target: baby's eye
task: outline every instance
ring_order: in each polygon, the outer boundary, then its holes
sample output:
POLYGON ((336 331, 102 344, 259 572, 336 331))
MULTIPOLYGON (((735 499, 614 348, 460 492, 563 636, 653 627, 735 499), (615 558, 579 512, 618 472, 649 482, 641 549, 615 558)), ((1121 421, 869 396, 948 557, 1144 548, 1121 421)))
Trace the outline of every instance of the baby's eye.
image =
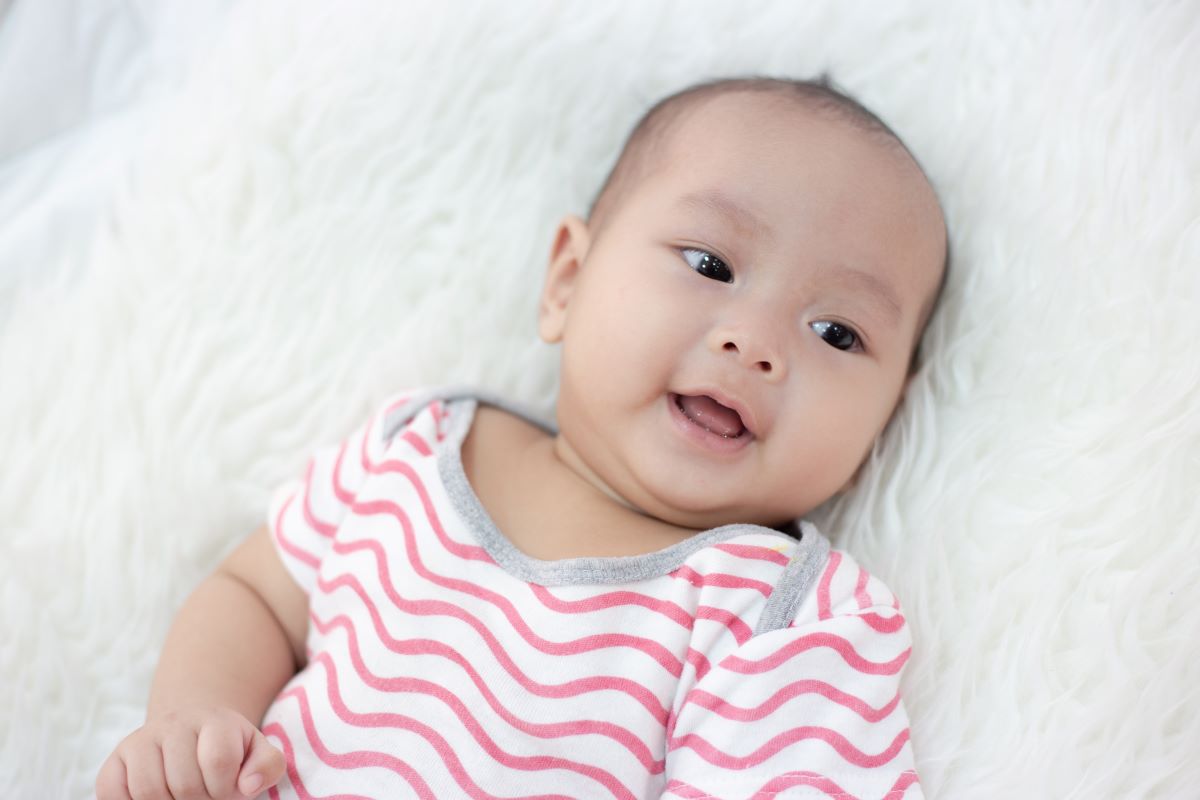
POLYGON ((850 328, 837 322, 823 321, 818 321, 810 324, 811 328, 821 336, 823 340, 831 346, 844 351, 848 351, 861 348, 861 340, 857 333, 850 328))
POLYGON ((681 251, 683 256, 691 268, 703 276, 716 280, 728 283, 732 283, 733 277, 731 270, 721 259, 706 251, 692 248, 686 248, 681 251))

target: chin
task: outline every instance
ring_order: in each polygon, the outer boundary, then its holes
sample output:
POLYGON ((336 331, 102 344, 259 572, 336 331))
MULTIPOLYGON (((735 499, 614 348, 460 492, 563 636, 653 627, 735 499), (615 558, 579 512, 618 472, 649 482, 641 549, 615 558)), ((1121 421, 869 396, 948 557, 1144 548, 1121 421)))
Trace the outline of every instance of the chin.
POLYGON ((729 524, 754 524, 787 532, 791 530, 796 520, 802 518, 806 512, 774 511, 748 507, 745 503, 729 498, 724 502, 708 494, 675 491, 656 493, 647 502, 648 507, 638 505, 652 516, 675 525, 700 530, 705 530, 729 524))
MULTIPOLYGON (((737 505, 720 503, 718 498, 689 491, 679 492, 676 486, 663 491, 644 491, 637 506, 651 516, 677 526, 702 530, 708 529, 731 523, 748 521, 749 515, 737 505)), ((643 485, 644 490, 650 488, 643 485)))

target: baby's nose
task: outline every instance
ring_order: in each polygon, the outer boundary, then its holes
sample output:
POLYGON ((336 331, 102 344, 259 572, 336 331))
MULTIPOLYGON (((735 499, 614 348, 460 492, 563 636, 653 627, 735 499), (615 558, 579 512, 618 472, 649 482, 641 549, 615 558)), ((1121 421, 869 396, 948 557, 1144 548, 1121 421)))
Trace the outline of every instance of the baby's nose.
POLYGON ((777 382, 783 379, 785 372, 785 363, 778 349, 763 337, 744 330, 726 329, 714 331, 710 339, 710 346, 714 351, 729 354, 737 358, 740 364, 760 374, 770 382, 777 382))

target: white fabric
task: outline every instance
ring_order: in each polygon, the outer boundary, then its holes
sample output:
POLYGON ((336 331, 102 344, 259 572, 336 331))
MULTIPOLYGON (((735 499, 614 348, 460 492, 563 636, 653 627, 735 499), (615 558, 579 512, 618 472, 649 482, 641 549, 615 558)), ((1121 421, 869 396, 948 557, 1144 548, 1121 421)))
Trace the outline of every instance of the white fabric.
POLYGON ((17 285, 72 279, 83 270, 95 232, 166 101, 183 83, 191 61, 202 56, 226 21, 233 0, 192 0, 167 4, 156 0, 21 0, 7 4, 0 0, 0 221, 0 322, 7 318, 11 294, 17 285))
POLYGON ((0 340, 0 794, 18 797, 86 797, 100 761, 142 718, 149 681, 169 621, 189 590, 259 519, 269 487, 300 468, 309 446, 345 430, 396 386, 455 381, 487 385, 545 411, 552 405, 554 352, 534 341, 534 300, 556 215, 583 209, 635 116, 663 93, 703 77, 752 71, 811 75, 824 67, 895 126, 927 167, 947 206, 957 262, 926 341, 928 361, 855 490, 816 516, 821 528, 900 595, 916 640, 904 687, 924 790, 932 797, 1189 797, 1200 783, 1200 581, 1198 360, 1200 263, 1198 36, 1196 4, 868 2, 455 4, 245 3, 213 58, 174 99, 136 155, 136 174, 73 284, 23 280, 0 340))

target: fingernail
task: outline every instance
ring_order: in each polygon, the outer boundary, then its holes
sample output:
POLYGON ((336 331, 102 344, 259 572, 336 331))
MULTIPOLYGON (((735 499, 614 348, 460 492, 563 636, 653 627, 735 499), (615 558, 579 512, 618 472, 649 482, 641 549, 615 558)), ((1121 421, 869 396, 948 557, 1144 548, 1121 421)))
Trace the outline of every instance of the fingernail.
POLYGON ((263 780, 260 774, 253 774, 242 781, 243 790, 243 794, 249 796, 258 790, 262 783, 263 780))

